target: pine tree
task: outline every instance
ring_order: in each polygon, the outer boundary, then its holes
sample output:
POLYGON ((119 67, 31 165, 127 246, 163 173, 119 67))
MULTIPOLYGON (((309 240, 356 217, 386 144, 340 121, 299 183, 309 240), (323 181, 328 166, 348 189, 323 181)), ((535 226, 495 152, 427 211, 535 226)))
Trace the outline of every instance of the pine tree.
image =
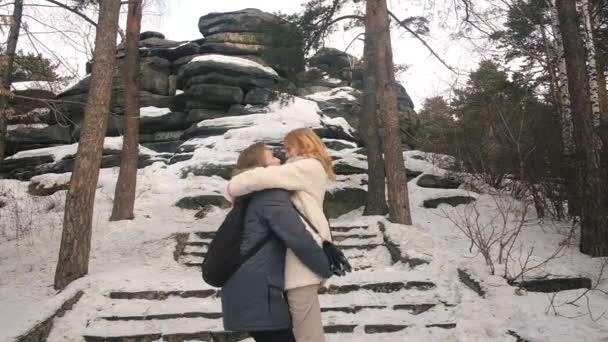
POLYGON ((412 224, 410 209, 406 173, 400 136, 399 119, 397 111, 397 97, 390 33, 390 28, 386 0, 367 0, 366 6, 365 29, 370 57, 367 64, 366 77, 371 78, 375 89, 375 114, 381 120, 384 136, 382 147, 384 152, 386 178, 388 189, 388 203, 390 220, 395 223, 412 224))
POLYGON ((0 81, 0 165, 2 164, 5 154, 6 146, 8 118, 12 112, 8 105, 8 99, 12 82, 11 77, 12 76, 17 46, 21 25, 23 9, 23 0, 15 0, 13 14, 11 18, 11 23, 8 37, 6 45, 7 45, 6 54, 1 62, 4 66, 0 81))
POLYGON ((134 208, 137 178, 139 135, 139 65, 139 41, 142 13, 142 0, 132 0, 129 4, 126 38, 126 54, 124 68, 124 97, 125 109, 124 114, 125 130, 121 155, 120 171, 116 187, 111 221, 134 219, 134 208))
POLYGON ((98 27, 96 36, 93 68, 89 93, 85 110, 85 116, 75 163, 66 200, 62 237, 55 276, 54 287, 59 290, 64 288, 73 281, 87 274, 91 242, 94 202, 99 173, 111 95, 112 77, 115 60, 116 42, 119 13, 121 4, 121 0, 105 0, 100 3, 98 27))
POLYGON ((564 48, 568 77, 568 86, 571 96, 575 139, 577 143, 577 151, 581 156, 582 161, 581 198, 581 239, 580 248, 581 252, 594 256, 608 256, 608 229, 604 211, 601 173, 600 150, 599 136, 594 128, 594 122, 584 44, 579 29, 579 15, 577 11, 575 2, 571 0, 557 0, 556 5, 562 35, 564 42, 564 48))

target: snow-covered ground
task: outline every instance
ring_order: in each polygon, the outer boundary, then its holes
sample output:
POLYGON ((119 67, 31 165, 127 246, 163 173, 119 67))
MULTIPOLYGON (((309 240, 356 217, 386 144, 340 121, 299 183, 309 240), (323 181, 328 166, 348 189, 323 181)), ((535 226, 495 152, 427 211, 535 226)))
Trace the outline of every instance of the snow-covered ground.
MULTIPOLYGON (((158 162, 139 171, 135 220, 126 222, 108 222, 118 169, 102 169, 97 192, 89 275, 76 281, 59 295, 52 286, 61 235, 62 214, 66 191, 61 191, 49 197, 35 197, 27 194, 29 183, 0 179, 0 218, 0 341, 10 341, 49 316, 68 298, 81 289, 84 297, 64 317, 56 319, 49 341, 82 341, 84 336, 119 336, 156 333, 191 333, 203 330, 222 331, 221 318, 188 317, 143 320, 107 320, 102 317, 163 315, 190 312, 219 312, 219 300, 214 297, 185 298, 175 295, 162 300, 111 298, 114 292, 211 290, 203 281, 198 268, 185 266, 180 260, 175 261, 176 234, 189 235, 189 241, 202 243, 194 233, 215 231, 226 212, 217 208, 200 221, 194 217, 195 211, 179 209, 173 205, 183 197, 224 193, 226 181, 220 177, 188 176, 183 179, 182 168, 203 161, 233 164, 240 149, 255 141, 275 142, 290 129, 303 125, 316 126, 320 124, 316 104, 297 97, 289 108, 273 107, 272 113, 211 120, 200 124, 234 127, 221 136, 199 139, 193 159, 171 165, 158 162)), ((483 221, 496 215, 494 198, 487 194, 472 193, 463 189, 435 189, 418 187, 416 178, 408 183, 414 226, 391 225, 383 217, 362 217, 360 209, 332 221, 333 227, 361 227, 335 232, 343 245, 380 245, 364 250, 350 249, 345 252, 360 269, 344 277, 330 280, 332 286, 390 283, 412 284, 412 288, 400 288, 388 293, 367 288, 321 296, 322 307, 332 308, 365 306, 352 312, 324 311, 324 324, 332 326, 353 326, 352 332, 327 334, 328 341, 515 341, 509 330, 532 342, 549 341, 608 341, 608 316, 602 314, 608 307, 608 294, 593 290, 574 305, 565 304, 583 294, 583 290, 564 291, 556 295, 530 292, 521 296, 500 276, 503 266, 497 265, 497 275, 491 275, 482 258, 449 218, 465 212, 466 206, 451 207, 441 204, 436 210, 422 207, 425 200, 448 196, 469 196, 475 198, 483 221), (388 238, 410 257, 425 260, 429 263, 412 268, 401 262, 393 263, 383 243, 388 238), (483 299, 458 280, 458 268, 465 269, 479 281, 487 293, 483 299), (396 307, 422 304, 433 305, 426 312, 410 312, 396 307), (372 334, 373 326, 391 325, 395 331, 372 334), (413 282, 433 283, 431 288, 420 287, 413 282)), ((565 238, 558 232, 565 224, 534 220, 533 212, 518 244, 513 267, 533 248, 532 259, 538 261, 550 256, 565 238)), ((597 279, 603 261, 580 254, 574 242, 534 275, 549 274, 555 277, 584 276, 597 279)), ((446 171, 431 163, 429 155, 418 151, 404 153, 409 170, 442 176, 446 171)), ((364 188, 365 175, 341 176, 331 188, 364 188)), ((356 145, 331 154, 357 167, 366 166, 355 154, 356 145)), ((42 184, 65 183, 67 175, 42 175, 34 180, 42 184)), ((76 145, 42 151, 59 159, 76 151, 76 145)), ((106 148, 120 149, 120 142, 109 138, 106 148)), ((608 281, 602 280, 597 289, 608 291, 608 281)), ((21 154, 36 155, 33 150, 21 154)))

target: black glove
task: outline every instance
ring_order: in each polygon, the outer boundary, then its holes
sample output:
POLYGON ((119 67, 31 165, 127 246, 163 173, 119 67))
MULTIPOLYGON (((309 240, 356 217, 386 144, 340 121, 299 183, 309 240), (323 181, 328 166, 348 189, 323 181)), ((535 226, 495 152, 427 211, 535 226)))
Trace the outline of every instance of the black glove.
POLYGON ((350 264, 342 252, 332 243, 328 241, 323 241, 323 249, 328 259, 329 264, 331 270, 334 275, 340 276, 344 276, 347 272, 351 272, 352 268, 350 264))

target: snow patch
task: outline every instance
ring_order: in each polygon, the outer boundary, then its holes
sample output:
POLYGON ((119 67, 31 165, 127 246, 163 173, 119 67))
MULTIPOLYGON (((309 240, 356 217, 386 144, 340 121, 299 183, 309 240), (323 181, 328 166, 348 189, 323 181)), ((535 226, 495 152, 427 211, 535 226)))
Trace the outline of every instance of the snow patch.
POLYGON ((244 67, 254 68, 267 74, 271 75, 275 77, 279 77, 278 73, 273 69, 269 67, 264 66, 256 62, 246 59, 238 57, 230 56, 215 54, 208 55, 198 56, 192 59, 189 63, 201 62, 205 62, 209 61, 213 62, 229 67, 234 65, 238 65, 244 67))
POLYGON ((328 101, 335 99, 338 99, 350 101, 357 101, 357 98, 353 94, 360 92, 354 88, 348 87, 340 87, 328 91, 315 93, 305 97, 308 99, 319 102, 328 101))
POLYGON ((152 106, 148 106, 150 107, 144 107, 140 108, 140 116, 143 117, 159 117, 163 116, 172 112, 169 108, 160 108, 152 106))
MULTIPOLYGON (((7 158, 12 160, 25 158, 47 156, 49 155, 53 157, 55 162, 61 160, 68 156, 75 155, 78 148, 78 142, 73 144, 37 149, 18 152, 18 153, 7 158)), ((106 137, 104 143, 104 149, 115 150, 122 150, 123 137, 106 137)), ((139 150, 139 154, 152 155, 156 155, 156 152, 140 145, 139 150)))
POLYGON ((25 81, 23 82, 15 82, 11 84, 11 90, 14 91, 21 92, 31 90, 36 90, 52 92, 52 93, 56 94, 64 87, 60 83, 56 82, 40 81, 25 81))

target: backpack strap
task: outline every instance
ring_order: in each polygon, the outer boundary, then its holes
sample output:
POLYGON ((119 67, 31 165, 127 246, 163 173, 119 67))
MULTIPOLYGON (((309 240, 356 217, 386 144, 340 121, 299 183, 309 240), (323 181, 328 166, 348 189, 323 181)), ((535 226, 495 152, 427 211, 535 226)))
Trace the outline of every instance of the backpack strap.
MULTIPOLYGON (((307 217, 292 203, 293 208, 294 208, 299 215, 308 225, 324 242, 326 240, 321 235, 319 231, 307 217)), ((333 235, 331 232, 331 227, 329 230, 332 241, 333 239, 333 235)), ((328 224, 330 227, 329 220, 327 220, 328 224)))

